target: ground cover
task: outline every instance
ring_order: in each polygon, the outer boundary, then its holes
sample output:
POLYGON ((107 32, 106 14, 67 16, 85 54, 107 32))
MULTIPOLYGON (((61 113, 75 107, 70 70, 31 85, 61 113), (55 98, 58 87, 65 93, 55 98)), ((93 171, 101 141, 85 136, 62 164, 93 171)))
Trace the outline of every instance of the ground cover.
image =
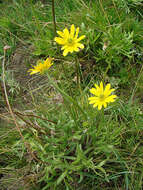
MULTIPOLYGON (((56 31, 63 31, 66 27, 69 31, 72 26, 79 27, 79 37, 85 35, 71 54, 71 46, 63 44, 69 38, 67 34, 60 33, 55 33, 55 27, 53 23, 52 1, 38 1, 16 0, 14 1, 2 1, 0 5, 1 10, 0 15, 0 69, 1 75, 0 106, 0 189, 4 190, 9 189, 30 189, 52 189, 76 189, 80 190, 87 189, 106 189, 120 189, 139 190, 143 188, 143 147, 142 143, 143 125, 143 99, 142 95, 143 85, 143 39, 143 2, 140 0, 105 0, 92 1, 88 0, 69 0, 55 1, 56 31), (106 87, 104 101, 99 98, 102 90, 102 81, 106 87), (52 61, 53 65, 44 61, 49 57, 55 58, 52 61), (47 72, 41 72, 44 64, 47 64, 47 72), (7 100, 12 108, 12 114, 10 114, 7 100), (58 38, 60 34, 64 39, 64 41, 58 38), (65 45, 66 53, 61 49, 65 45), (114 92, 110 92, 109 83, 114 92), (80 51, 76 52, 78 47, 80 47, 80 51), (38 73, 30 75, 33 71, 38 73), (109 94, 113 95, 108 100, 109 94), (93 103, 93 98, 88 98, 96 96, 93 103), (5 90, 4 81, 6 84, 6 93, 5 90), (8 99, 5 98, 7 93, 8 99), (4 50, 4 47, 9 49, 4 50)), ((71 43, 72 37, 68 43, 71 43)))

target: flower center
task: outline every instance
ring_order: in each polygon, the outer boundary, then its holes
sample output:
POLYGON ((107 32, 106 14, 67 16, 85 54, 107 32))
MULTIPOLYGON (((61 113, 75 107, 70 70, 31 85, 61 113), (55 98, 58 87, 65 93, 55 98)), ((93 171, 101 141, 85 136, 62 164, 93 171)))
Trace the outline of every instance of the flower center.
POLYGON ((67 41, 69 46, 73 46, 75 42, 74 41, 72 38, 69 38, 67 41))
POLYGON ((99 97, 100 101, 104 101, 105 99, 104 93, 103 95, 102 93, 99 97))

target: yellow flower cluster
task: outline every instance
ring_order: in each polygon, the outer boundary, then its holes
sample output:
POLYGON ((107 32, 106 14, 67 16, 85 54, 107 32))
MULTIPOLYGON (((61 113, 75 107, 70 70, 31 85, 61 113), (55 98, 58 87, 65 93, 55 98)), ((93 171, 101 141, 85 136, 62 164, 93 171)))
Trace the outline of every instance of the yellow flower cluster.
MULTIPOLYGON (((79 42, 86 37, 84 36, 86 35, 82 35, 82 36, 78 38, 79 31, 79 27, 75 28, 74 24, 72 24, 70 30, 70 31, 66 28, 62 31, 64 32, 58 31, 57 32, 60 37, 55 37, 55 39, 54 39, 58 44, 62 45, 63 55, 66 56, 69 52, 72 53, 75 51, 78 52, 79 50, 84 48, 84 45, 80 43, 79 42)), ((54 64, 50 62, 54 59, 49 57, 42 63, 43 62, 38 62, 36 66, 32 66, 34 67, 28 71, 31 75, 39 72, 41 74, 43 73, 51 67, 54 64)))
MULTIPOLYGON (((75 28, 74 24, 72 24, 70 30, 70 31, 66 28, 62 31, 57 31, 57 32, 60 37, 55 37, 54 40, 59 44, 62 46, 63 54, 63 56, 65 56, 69 53, 78 52, 79 50, 84 48, 84 45, 79 42, 86 37, 83 34, 82 36, 78 38, 79 31, 79 27, 75 28)), ((115 89, 111 89, 111 85, 109 84, 106 85, 104 90, 103 83, 101 82, 99 86, 96 84, 95 83, 95 88, 91 88, 90 91, 94 96, 88 98, 89 102, 89 104, 93 104, 93 107, 98 107, 98 111, 102 109, 102 107, 106 108, 108 103, 113 102, 115 101, 117 96, 112 94, 111 93, 116 90, 115 89)), ((38 73, 42 74, 43 73, 49 69, 53 64, 52 62, 54 58, 50 58, 50 57, 45 60, 46 61, 40 62, 42 61, 38 62, 36 66, 33 66, 33 68, 28 70, 29 73, 30 71, 30 75, 38 73)))
POLYGON ((36 66, 33 66, 33 68, 28 70, 29 73, 30 71, 30 75, 38 73, 42 74, 43 73, 49 69, 53 64, 52 61, 54 58, 49 58, 51 57, 47 58, 44 62, 39 61, 41 62, 38 62, 36 66))
POLYGON ((93 104, 93 107, 98 107, 98 108, 100 111, 103 105, 105 109, 107 107, 107 103, 113 102, 117 99, 114 99, 118 96, 114 95, 111 95, 112 92, 116 90, 114 89, 110 89, 111 85, 109 84, 106 85, 105 89, 104 91, 103 84, 101 81, 100 85, 99 87, 96 83, 95 86, 97 88, 94 88, 90 89, 90 92, 94 95, 93 97, 89 97, 88 100, 89 100, 89 104, 93 104))
POLYGON ((70 30, 70 31, 66 28, 62 31, 64 32, 58 31, 56 32, 58 33, 60 37, 55 37, 55 39, 54 40, 59 44, 63 46, 61 49, 63 50, 63 56, 66 56, 69 52, 72 53, 75 51, 78 52, 79 50, 84 48, 84 45, 80 43, 79 42, 86 37, 84 36, 86 35, 82 35, 82 36, 78 38, 79 30, 79 26, 77 29, 72 23, 70 30))

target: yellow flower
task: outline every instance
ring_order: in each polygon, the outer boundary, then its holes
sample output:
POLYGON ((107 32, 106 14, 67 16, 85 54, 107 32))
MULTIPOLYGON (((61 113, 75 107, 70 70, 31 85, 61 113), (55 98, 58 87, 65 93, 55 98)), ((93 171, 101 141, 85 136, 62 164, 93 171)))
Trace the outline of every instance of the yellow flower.
POLYGON ((80 27, 75 28, 74 24, 72 24, 70 30, 70 31, 66 28, 65 28, 62 33, 62 31, 57 31, 57 33, 58 33, 60 37, 55 37, 55 39, 54 40, 59 44, 63 46, 61 49, 63 50, 63 56, 66 56, 69 52, 72 53, 75 51, 78 52, 79 50, 84 48, 84 45, 80 43, 79 42, 86 37, 84 36, 86 35, 82 35, 82 36, 78 38, 79 28, 80 27))
POLYGON ((35 74, 39 72, 41 74, 48 70, 53 64, 52 61, 54 58, 49 58, 51 57, 47 58, 44 62, 39 61, 41 62, 38 62, 36 66, 33 66, 33 68, 28 70, 29 73, 30 71, 30 75, 35 74))
POLYGON ((111 85, 109 84, 106 85, 105 89, 104 91, 103 84, 101 81, 100 85, 99 87, 96 83, 95 86, 97 88, 94 88, 90 89, 90 92, 94 95, 96 96, 90 97, 88 98, 89 102, 89 104, 93 104, 93 107, 97 107, 98 105, 98 110, 102 110, 101 109, 103 105, 105 109, 107 107, 107 103, 114 102, 116 97, 118 96, 114 95, 111 95, 112 92, 116 90, 114 89, 110 89, 111 85))

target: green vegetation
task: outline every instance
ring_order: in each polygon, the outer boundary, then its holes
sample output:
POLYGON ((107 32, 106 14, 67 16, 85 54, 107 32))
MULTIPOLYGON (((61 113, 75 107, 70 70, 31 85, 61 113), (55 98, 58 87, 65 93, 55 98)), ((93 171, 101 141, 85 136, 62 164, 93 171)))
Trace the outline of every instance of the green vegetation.
POLYGON ((143 96, 142 98, 143 84, 143 0, 99 0, 95 1, 87 0, 59 0, 55 1, 56 25, 58 31, 63 31, 66 26, 69 30, 72 24, 80 28, 79 36, 83 35, 87 36, 80 42, 84 45, 84 49, 79 52, 75 52, 64 57, 62 54, 61 48, 54 40, 55 35, 54 30, 52 12, 52 0, 47 1, 41 0, 2 0, 0 4, 0 74, 1 72, 0 80, 1 84, 0 93, 0 190, 98 190, 102 189, 109 190, 141 190, 143 187, 143 148, 142 144, 143 126, 143 96), (118 96, 117 100, 101 110, 89 104, 88 98, 92 96, 89 90, 96 84, 100 84, 102 80, 104 85, 110 83, 111 87, 115 89, 114 93, 118 96), (29 75, 28 70, 40 60, 44 60, 50 56, 54 58, 54 63, 47 73, 40 75, 29 75), (6 101, 10 103, 14 117, 10 113, 6 101), (6 92, 9 98, 6 100, 5 94, 4 79, 6 83, 6 92), (11 47, 6 50, 6 57, 3 48, 7 45, 11 47), (5 76, 3 81, 3 70, 5 76))

